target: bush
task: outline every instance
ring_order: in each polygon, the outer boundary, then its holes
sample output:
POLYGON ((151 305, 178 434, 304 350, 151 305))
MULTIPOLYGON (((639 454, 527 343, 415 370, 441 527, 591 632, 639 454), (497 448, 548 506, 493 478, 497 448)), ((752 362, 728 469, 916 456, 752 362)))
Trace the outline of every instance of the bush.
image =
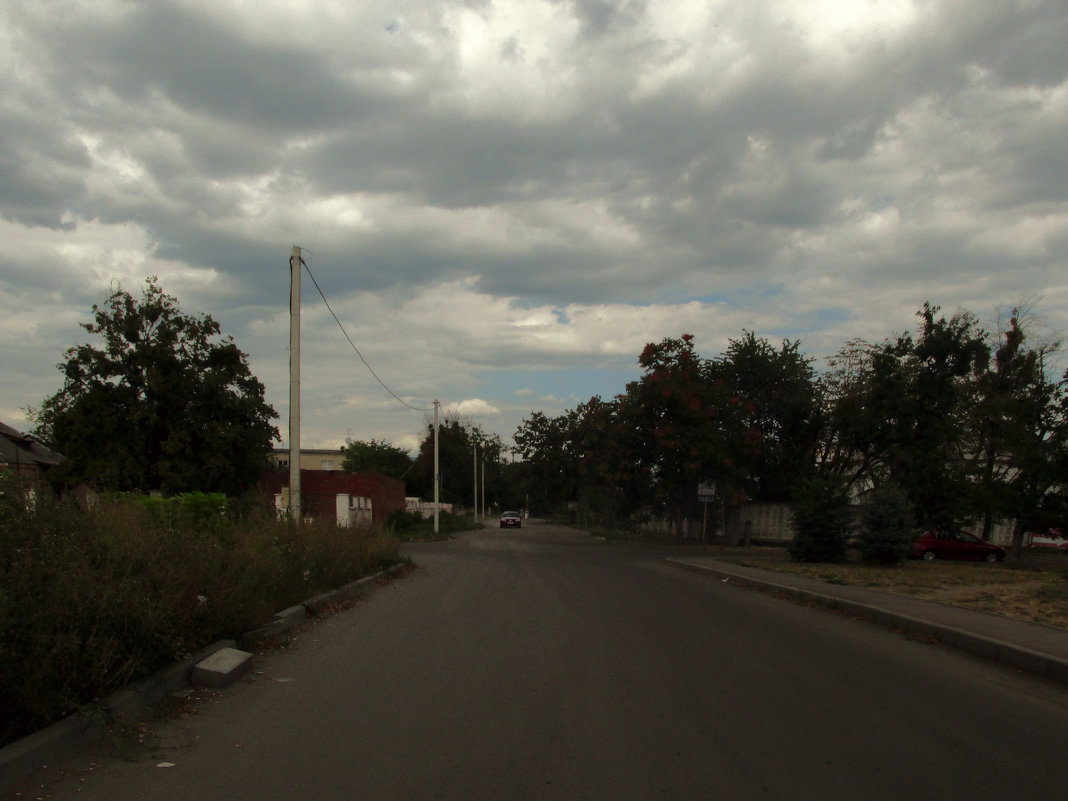
POLYGON ((895 484, 884 484, 871 492, 860 506, 861 529, 857 539, 857 547, 863 560, 870 563, 893 564, 902 561, 907 557, 913 537, 914 516, 911 504, 902 490, 895 484))
POLYGON ((848 494, 841 478, 831 473, 821 473, 801 482, 791 503, 795 532, 794 538, 789 547, 790 556, 798 561, 835 563, 846 561, 851 521, 848 494))
POLYGON ((72 502, 40 498, 29 508, 11 478, 0 471, 0 696, 0 747, 105 697, 131 680, 148 675, 214 641, 236 637, 266 622, 275 612, 400 561, 397 540, 377 530, 339 529, 330 521, 297 526, 265 510, 236 519, 227 515, 221 523, 214 500, 196 498, 179 515, 160 512, 182 507, 104 498, 87 510, 72 502))
MULTIPOLYGON (((433 516, 424 517, 418 513, 408 512, 404 510, 397 510, 391 514, 387 522, 387 528, 397 537, 403 540, 427 540, 435 538, 433 516)), ((473 522, 471 518, 442 511, 438 515, 438 529, 437 538, 441 539, 455 533, 477 529, 481 526, 473 522)))
POLYGON ((424 530, 427 526, 427 521, 419 512, 410 512, 403 509, 396 509, 389 517, 387 521, 387 526, 397 537, 406 538, 415 532, 424 530))

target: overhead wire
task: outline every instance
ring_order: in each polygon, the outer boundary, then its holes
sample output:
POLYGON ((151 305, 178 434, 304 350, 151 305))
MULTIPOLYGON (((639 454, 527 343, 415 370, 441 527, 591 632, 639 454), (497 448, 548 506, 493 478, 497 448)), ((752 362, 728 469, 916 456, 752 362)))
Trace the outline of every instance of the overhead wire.
POLYGON ((433 410, 414 406, 406 401, 394 392, 377 374, 352 340, 342 323, 331 307, 324 293, 320 287, 305 260, 301 258, 301 264, 307 272, 328 310, 352 348, 367 369, 380 385, 394 398, 403 405, 415 411, 427 413, 433 410))

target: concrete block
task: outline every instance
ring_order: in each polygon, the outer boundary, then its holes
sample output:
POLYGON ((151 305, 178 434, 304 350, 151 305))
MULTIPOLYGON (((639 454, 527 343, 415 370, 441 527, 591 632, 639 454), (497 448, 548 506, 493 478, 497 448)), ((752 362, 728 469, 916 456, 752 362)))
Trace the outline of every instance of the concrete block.
POLYGON ((191 674, 191 683, 197 686, 217 688, 227 686, 242 676, 248 670, 251 665, 253 654, 233 648, 223 648, 213 654, 193 667, 191 674))
POLYGON ((302 604, 298 604, 290 607, 277 613, 273 616, 273 620, 283 621, 295 625, 307 619, 307 612, 306 607, 302 604))

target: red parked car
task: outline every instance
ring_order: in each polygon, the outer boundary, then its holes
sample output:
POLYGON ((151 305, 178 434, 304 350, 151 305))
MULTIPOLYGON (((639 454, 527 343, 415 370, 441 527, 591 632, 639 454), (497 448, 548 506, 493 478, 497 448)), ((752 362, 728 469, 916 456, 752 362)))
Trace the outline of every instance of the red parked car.
POLYGON ((507 511, 501 514, 499 524, 501 528, 511 527, 518 528, 522 528, 522 519, 518 513, 513 511, 507 511))
POLYGON ((932 530, 925 533, 912 544, 909 557, 927 560, 943 559, 974 560, 994 563, 1005 558, 1005 550, 998 546, 984 541, 980 538, 964 530, 952 531, 936 531, 932 530))

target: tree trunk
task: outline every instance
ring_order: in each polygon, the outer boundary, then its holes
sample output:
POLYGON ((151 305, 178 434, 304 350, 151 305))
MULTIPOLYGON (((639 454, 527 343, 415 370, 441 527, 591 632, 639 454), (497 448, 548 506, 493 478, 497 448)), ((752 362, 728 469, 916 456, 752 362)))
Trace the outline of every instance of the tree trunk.
POLYGON ((1024 524, 1021 518, 1017 518, 1014 524, 1011 550, 1014 560, 1018 561, 1022 558, 1022 553, 1024 529, 1024 524))

